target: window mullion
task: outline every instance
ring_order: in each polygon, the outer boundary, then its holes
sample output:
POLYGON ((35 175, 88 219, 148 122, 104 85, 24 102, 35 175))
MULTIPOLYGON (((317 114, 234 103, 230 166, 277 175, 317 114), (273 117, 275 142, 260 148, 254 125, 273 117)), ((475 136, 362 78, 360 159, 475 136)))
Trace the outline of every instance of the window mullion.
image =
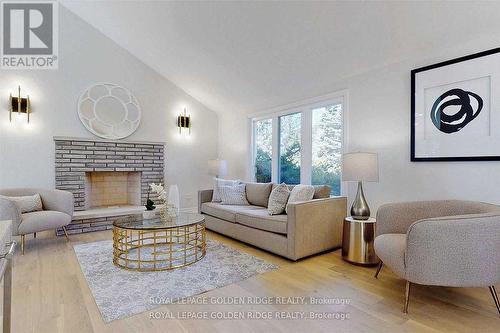
POLYGON ((279 174, 278 176, 279 167, 279 120, 277 116, 276 116, 272 118, 272 174, 271 178, 273 183, 278 183, 279 181, 279 174))
POLYGON ((311 184, 311 174, 312 170, 311 166, 312 162, 312 111, 309 109, 307 109, 302 112, 301 133, 301 184, 311 184))
POLYGON ((256 148, 257 150, 256 143, 256 137, 255 133, 256 129, 256 121, 252 119, 251 123, 250 134, 250 145, 251 153, 249 165, 251 171, 246 174, 250 173, 251 181, 256 181, 256 148))

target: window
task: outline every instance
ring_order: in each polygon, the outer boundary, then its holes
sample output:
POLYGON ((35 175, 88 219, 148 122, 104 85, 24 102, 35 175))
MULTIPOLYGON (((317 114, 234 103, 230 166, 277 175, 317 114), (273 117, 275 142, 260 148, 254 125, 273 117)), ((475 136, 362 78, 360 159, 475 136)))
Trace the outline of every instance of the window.
POLYGON ((333 195, 340 195, 341 191, 341 160, 343 136, 343 129, 342 104, 336 104, 314 109, 312 111, 312 148, 311 185, 321 185, 325 184, 330 185, 333 195))
POLYGON ((255 182, 284 182, 288 184, 296 184, 329 185, 332 189, 332 195, 341 195, 342 191, 341 174, 341 158, 345 143, 344 121, 346 109, 345 98, 346 92, 341 92, 297 103, 277 109, 273 112, 253 120, 253 162, 255 182))
POLYGON ((272 119, 263 119, 265 120, 255 121, 254 124, 255 149, 254 154, 255 158, 254 162, 255 168, 255 177, 257 182, 271 182, 272 176, 272 119))
POLYGON ((296 113, 280 117, 279 118, 279 183, 285 182, 287 184, 300 184, 301 148, 301 113, 296 113))

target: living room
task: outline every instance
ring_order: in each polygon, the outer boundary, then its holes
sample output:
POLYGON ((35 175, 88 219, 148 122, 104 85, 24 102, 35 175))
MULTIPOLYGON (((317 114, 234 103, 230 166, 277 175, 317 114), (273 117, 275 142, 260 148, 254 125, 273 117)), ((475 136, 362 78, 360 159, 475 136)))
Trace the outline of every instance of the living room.
POLYGON ((283 332, 401 332, 497 332, 500 321, 500 303, 497 290, 500 283, 500 138, 495 137, 500 115, 496 74, 500 74, 500 2, 491 1, 317 1, 272 2, 250 1, 1 1, 0 98, 4 99, 0 120, 0 241, 4 332, 283 332))

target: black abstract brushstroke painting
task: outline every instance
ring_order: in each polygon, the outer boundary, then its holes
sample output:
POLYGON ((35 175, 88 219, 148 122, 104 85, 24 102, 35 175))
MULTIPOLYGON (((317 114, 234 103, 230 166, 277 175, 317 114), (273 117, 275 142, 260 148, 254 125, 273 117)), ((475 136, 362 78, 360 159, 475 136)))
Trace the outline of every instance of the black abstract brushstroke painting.
POLYGON ((442 132, 449 134, 457 132, 462 129, 479 115, 483 106, 483 101, 480 96, 472 92, 456 88, 447 91, 437 98, 432 107, 430 116, 432 121, 436 128, 442 132), (460 106, 460 110, 456 113, 452 115, 448 115, 443 110, 451 105, 460 106), (478 101, 477 110, 472 107, 470 98, 471 96, 478 101), (457 96, 443 103, 440 102, 451 96, 457 96))

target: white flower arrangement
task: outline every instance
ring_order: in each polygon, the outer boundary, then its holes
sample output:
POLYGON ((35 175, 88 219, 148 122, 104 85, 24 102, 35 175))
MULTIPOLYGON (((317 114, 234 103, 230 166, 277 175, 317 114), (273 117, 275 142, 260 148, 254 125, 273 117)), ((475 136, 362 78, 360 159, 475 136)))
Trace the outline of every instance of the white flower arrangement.
POLYGON ((158 184, 152 183, 150 184, 149 184, 151 191, 152 191, 158 195, 158 199, 162 201, 167 201, 167 194, 165 190, 163 185, 160 183, 158 184))
POLYGON ((174 207, 174 205, 167 203, 168 197, 168 196, 162 183, 157 184, 153 183, 149 184, 151 191, 152 191, 158 195, 158 200, 160 201, 163 206, 160 210, 160 215, 163 219, 167 220, 171 220, 172 218, 177 216, 176 211, 176 207, 174 207))

